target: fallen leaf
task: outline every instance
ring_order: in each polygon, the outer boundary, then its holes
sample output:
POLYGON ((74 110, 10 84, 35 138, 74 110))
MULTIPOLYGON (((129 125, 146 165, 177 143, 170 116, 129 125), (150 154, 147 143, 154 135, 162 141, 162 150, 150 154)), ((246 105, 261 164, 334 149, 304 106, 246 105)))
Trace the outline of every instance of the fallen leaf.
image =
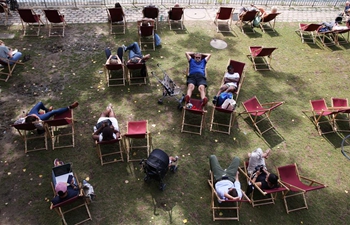
POLYGON ((44 175, 39 175, 39 178, 42 178, 43 176, 44 175))
POLYGON ((23 169, 23 172, 26 172, 26 169, 23 169))
POLYGON ((220 211, 219 216, 223 216, 223 213, 221 212, 220 211))
POLYGON ((127 180, 125 180, 126 185, 128 183, 130 182, 127 180))
POLYGON ((345 191, 346 195, 348 192, 346 189, 345 191))
POLYGON ((86 177, 85 180, 88 181, 91 179, 88 177, 86 177))
POLYGON ((11 172, 8 172, 8 175, 11 175, 11 172))
POLYGON ((183 222, 185 225, 187 223, 187 219, 184 219, 183 222))

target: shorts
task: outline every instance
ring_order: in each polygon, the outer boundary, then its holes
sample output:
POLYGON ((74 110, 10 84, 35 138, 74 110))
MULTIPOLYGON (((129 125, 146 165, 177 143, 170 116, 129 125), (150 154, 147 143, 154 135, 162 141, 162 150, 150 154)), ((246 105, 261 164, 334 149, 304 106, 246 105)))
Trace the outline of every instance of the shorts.
POLYGON ((203 85, 207 88, 206 77, 199 73, 194 73, 196 74, 190 74, 187 78, 187 85, 191 83, 192 84, 198 87, 198 86, 203 85))
POLYGON ((225 84, 227 87, 228 88, 231 86, 235 87, 233 88, 237 88, 237 87, 236 83, 232 82, 228 82, 230 83, 225 83, 225 84))

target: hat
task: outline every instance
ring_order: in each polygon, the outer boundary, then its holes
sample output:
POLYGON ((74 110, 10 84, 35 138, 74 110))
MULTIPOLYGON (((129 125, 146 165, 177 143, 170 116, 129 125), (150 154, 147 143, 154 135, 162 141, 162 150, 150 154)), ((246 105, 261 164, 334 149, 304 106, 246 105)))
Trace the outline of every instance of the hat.
POLYGON ((65 182, 60 182, 56 184, 55 190, 57 193, 61 191, 64 193, 67 191, 67 183, 65 182))

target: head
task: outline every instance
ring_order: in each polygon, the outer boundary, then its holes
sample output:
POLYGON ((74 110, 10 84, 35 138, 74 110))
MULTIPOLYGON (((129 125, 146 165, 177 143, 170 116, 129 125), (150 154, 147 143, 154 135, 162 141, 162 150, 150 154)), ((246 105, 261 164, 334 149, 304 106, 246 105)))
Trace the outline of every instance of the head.
POLYGON ((271 11, 271 13, 277 13, 277 7, 276 6, 272 6, 271 11))
POLYGON ((180 7, 179 3, 175 3, 174 7, 180 7))
POLYGON ((202 54, 200 53, 195 53, 194 56, 194 58, 196 62, 200 62, 202 59, 202 54))
POLYGON ((114 129, 110 127, 105 127, 102 132, 103 140, 103 141, 107 141, 112 140, 114 139, 113 135, 114 131, 114 129))
POLYGON ((65 182, 60 182, 56 184, 55 190, 57 194, 61 197, 65 195, 67 191, 67 183, 65 182))
POLYGON ((234 69, 232 65, 229 65, 227 68, 228 73, 233 74, 234 73, 234 69))
POLYGON ((115 8, 121 8, 121 6, 119 2, 115 3, 115 8))
POLYGON ((0 45, 5 45, 5 44, 1 39, 0 41, 0 45))
POLYGON ((346 1, 346 6, 349 6, 350 5, 350 1, 346 1))
POLYGON ((230 190, 229 188, 228 194, 232 196, 233 197, 237 197, 238 195, 237 190, 235 188, 231 188, 230 190))
POLYGON ((278 176, 272 173, 271 172, 267 178, 266 176, 266 181, 268 182, 269 186, 277 186, 278 182, 278 176))
POLYGON ((25 123, 32 123, 38 120, 37 117, 33 116, 27 116, 25 120, 25 123))

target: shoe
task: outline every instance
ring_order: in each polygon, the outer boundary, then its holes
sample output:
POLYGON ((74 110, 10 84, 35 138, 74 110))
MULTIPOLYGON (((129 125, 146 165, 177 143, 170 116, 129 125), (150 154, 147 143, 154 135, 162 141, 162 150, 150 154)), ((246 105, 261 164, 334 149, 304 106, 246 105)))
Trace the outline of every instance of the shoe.
POLYGON ((215 106, 216 106, 217 100, 217 96, 214 96, 213 101, 212 101, 214 105, 215 106))
POLYGON ((53 106, 50 106, 48 110, 48 112, 51 112, 53 110, 53 106))
POLYGON ((73 104, 69 106, 69 109, 73 109, 77 107, 79 104, 78 102, 74 102, 73 104))
POLYGON ((124 50, 125 53, 127 50, 127 48, 123 43, 122 47, 124 50))
POLYGON ((186 95, 184 99, 185 99, 185 102, 186 104, 189 103, 190 99, 189 95, 186 95))
POLYGON ((208 100, 207 96, 206 98, 205 96, 202 100, 202 107, 203 107, 207 104, 208 100))

